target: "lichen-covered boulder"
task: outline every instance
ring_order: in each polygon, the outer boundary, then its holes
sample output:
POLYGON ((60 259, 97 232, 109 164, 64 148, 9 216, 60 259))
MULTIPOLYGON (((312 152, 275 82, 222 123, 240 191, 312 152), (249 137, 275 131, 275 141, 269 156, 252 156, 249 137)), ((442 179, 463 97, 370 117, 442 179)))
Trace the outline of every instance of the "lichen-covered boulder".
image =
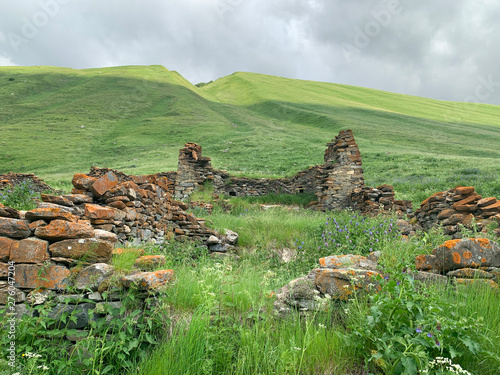
POLYGON ((346 269, 325 269, 319 268, 311 271, 309 277, 313 279, 316 287, 322 294, 331 296, 334 299, 346 300, 352 297, 355 292, 362 291, 370 292, 379 290, 380 286, 376 280, 377 277, 382 277, 382 275, 377 272, 368 270, 346 269))
POLYGON ((433 250, 433 253, 436 257, 438 270, 445 272, 463 268, 496 267, 500 267, 500 248, 498 244, 487 239, 481 238, 470 238, 466 239, 450 240, 433 250))

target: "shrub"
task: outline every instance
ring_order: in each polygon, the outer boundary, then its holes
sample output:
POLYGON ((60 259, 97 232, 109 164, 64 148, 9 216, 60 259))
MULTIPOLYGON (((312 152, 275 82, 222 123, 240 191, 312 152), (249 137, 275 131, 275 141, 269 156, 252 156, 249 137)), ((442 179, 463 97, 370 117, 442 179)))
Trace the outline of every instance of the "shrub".
POLYGON ((350 331, 347 335, 349 341, 356 349, 360 356, 364 357, 367 364, 375 365, 388 374, 419 374, 419 371, 424 371, 435 358, 442 357, 458 360, 466 354, 476 355, 481 352, 480 342, 487 339, 487 331, 482 323, 482 319, 475 316, 463 316, 448 307, 436 290, 427 289, 412 278, 411 274, 400 272, 379 281, 382 287, 381 292, 368 296, 368 304, 355 303, 358 314, 352 312, 349 325, 350 331))
POLYGON ((0 192, 0 202, 4 205, 15 209, 22 210, 30 210, 36 208, 36 200, 39 196, 39 194, 33 190, 33 185, 25 181, 16 184, 10 189, 6 191, 0 192))

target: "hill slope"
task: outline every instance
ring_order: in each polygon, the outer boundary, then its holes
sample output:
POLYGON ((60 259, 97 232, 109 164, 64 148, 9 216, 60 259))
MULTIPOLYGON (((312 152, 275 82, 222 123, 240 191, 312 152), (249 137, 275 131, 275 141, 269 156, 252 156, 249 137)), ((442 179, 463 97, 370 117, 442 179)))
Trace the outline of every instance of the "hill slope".
POLYGON ((325 144, 342 129, 352 128, 360 147, 368 183, 372 185, 385 182, 395 184, 402 198, 420 199, 437 188, 448 188, 458 184, 474 183, 483 194, 500 194, 500 183, 496 177, 500 171, 497 160, 500 156, 500 107, 439 101, 350 86, 290 79, 251 73, 235 73, 198 89, 177 73, 160 66, 130 66, 125 67, 79 70, 49 67, 0 67, 0 172, 34 172, 50 182, 68 181, 72 173, 86 171, 93 165, 122 169, 129 173, 145 173, 176 169, 178 149, 189 140, 203 145, 205 156, 211 156, 215 167, 246 175, 271 176, 291 175, 297 171, 321 162, 325 144))

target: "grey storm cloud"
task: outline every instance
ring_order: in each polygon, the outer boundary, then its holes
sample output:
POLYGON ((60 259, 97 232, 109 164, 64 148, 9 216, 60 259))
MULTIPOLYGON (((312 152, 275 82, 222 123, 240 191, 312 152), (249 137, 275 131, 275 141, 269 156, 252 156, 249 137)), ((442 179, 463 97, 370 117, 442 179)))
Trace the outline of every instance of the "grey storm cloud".
POLYGON ((294 78, 348 84, 440 99, 500 104, 500 59, 498 49, 500 42, 500 3, 496 0, 443 0, 437 1, 385 0, 146 0, 26 0, 20 1, 0 0, 0 65, 50 65, 77 68, 160 64, 171 70, 176 70, 193 83, 204 82, 239 71, 262 73, 294 78))

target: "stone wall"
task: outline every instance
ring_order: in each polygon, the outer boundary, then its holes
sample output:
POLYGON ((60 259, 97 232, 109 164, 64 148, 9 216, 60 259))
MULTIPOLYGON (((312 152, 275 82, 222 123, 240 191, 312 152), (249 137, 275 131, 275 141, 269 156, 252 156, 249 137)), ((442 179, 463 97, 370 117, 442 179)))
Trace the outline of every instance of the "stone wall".
MULTIPOLYGON (((85 329, 89 322, 89 311, 94 310, 94 318, 106 313, 106 305, 111 303, 113 307, 122 307, 121 301, 126 295, 126 289, 134 285, 141 291, 150 294, 173 279, 173 270, 146 271, 152 263, 156 266, 158 262, 153 262, 149 259, 138 259, 136 270, 127 276, 115 275, 114 269, 109 263, 113 253, 113 247, 118 238, 115 234, 98 229, 93 228, 90 221, 70 213, 65 209, 54 206, 34 209, 27 212, 10 210, 17 218, 0 217, 0 310, 4 310, 8 316, 33 315, 35 306, 48 303, 48 317, 55 319, 55 325, 66 325, 71 329, 85 329), (61 320, 64 313, 74 315, 75 320, 61 320)), ((79 195, 67 195, 63 198, 76 204, 87 199, 79 195)))
POLYGON ((355 189, 364 187, 364 178, 360 153, 351 130, 341 131, 337 137, 329 143, 324 156, 325 164, 319 167, 320 178, 319 183, 319 188, 317 192, 319 210, 336 210, 351 207, 351 201, 350 197, 355 189))
MULTIPOLYGON (((170 192, 174 190, 175 183, 171 181, 163 174, 136 176, 128 176, 121 172, 107 169, 93 168, 89 175, 81 174, 75 174, 72 182, 75 188, 72 192, 85 197, 85 202, 78 207, 81 217, 90 221, 94 228, 105 230, 116 234, 119 241, 124 242, 129 238, 160 244, 170 239, 182 240, 189 239, 196 240, 206 243, 211 236, 222 239, 221 235, 205 226, 204 221, 185 211, 188 207, 184 202, 173 200, 170 192)), ((44 201, 65 205, 56 197, 41 196, 44 201)))
POLYGON ((0 191, 4 190, 8 190, 16 185, 25 184, 31 188, 34 191, 38 192, 53 191, 53 189, 41 179, 36 176, 35 174, 10 173, 5 174, 0 174, 0 191))
POLYGON ((175 180, 175 197, 178 199, 184 199, 190 196, 195 189, 207 180, 213 180, 213 170, 211 164, 211 159, 208 157, 202 157, 202 147, 194 143, 188 143, 179 151, 178 168, 175 180))
MULTIPOLYGON (((480 230, 485 229, 489 223, 500 224, 500 202, 494 197, 490 197, 484 198, 475 191, 474 187, 470 186, 464 187, 458 186, 453 189, 446 191, 436 193, 422 202, 420 206, 414 213, 414 221, 420 225, 425 231, 435 227, 443 227, 445 234, 450 235, 456 238, 461 238, 461 227, 470 228, 474 225, 480 230)), ((497 228, 496 233, 500 236, 500 232, 497 228)))
POLYGON ((213 181, 215 193, 230 196, 259 196, 271 193, 283 193, 287 194, 306 193, 316 194, 317 198, 314 207, 319 210, 336 210, 351 208, 370 214, 393 210, 403 213, 411 212, 411 203, 407 201, 395 201, 393 188, 387 191, 388 184, 378 188, 365 187, 360 153, 351 130, 340 131, 338 136, 328 144, 324 156, 325 164, 314 166, 300 172, 291 178, 267 179, 256 179, 232 176, 225 171, 212 169, 211 159, 207 157, 202 157, 200 146, 189 142, 180 150, 178 172, 170 178, 175 180, 175 196, 180 199, 188 198, 195 189, 207 181, 213 181))

